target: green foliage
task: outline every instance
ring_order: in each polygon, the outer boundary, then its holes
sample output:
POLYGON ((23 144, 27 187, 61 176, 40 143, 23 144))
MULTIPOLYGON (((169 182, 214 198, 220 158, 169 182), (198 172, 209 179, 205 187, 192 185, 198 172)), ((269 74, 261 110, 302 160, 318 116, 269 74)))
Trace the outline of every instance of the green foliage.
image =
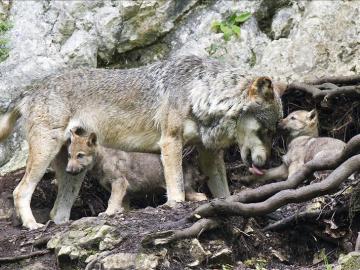
POLYGON ((0 62, 4 61, 9 55, 8 41, 4 36, 5 33, 11 28, 11 24, 8 21, 0 20, 0 62))
POLYGON ((233 270, 234 268, 235 267, 229 264, 225 264, 223 265, 222 266, 222 270, 233 270))
POLYGON ((211 26, 212 30, 217 33, 223 33, 223 38, 226 42, 230 40, 232 36, 240 37, 241 30, 240 26, 251 17, 252 14, 249 12, 236 12, 234 13, 233 13, 224 20, 222 21, 214 21, 211 26))
POLYGON ((251 267, 254 268, 254 266, 256 270, 266 270, 266 266, 267 262, 265 259, 257 258, 253 258, 246 260, 244 263, 247 267, 251 267))
POLYGON ((331 264, 330 264, 326 254, 325 251, 325 249, 322 249, 320 253, 320 257, 324 262, 325 266, 325 270, 331 270, 333 269, 331 264))

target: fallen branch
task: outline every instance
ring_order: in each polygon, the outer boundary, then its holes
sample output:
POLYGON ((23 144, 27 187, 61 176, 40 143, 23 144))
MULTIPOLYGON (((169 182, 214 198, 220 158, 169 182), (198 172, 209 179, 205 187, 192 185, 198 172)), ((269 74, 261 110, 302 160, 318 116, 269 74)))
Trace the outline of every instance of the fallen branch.
POLYGON ((262 231, 267 231, 271 230, 273 231, 280 230, 298 223, 302 221, 303 222, 312 221, 321 217, 329 217, 335 214, 343 213, 348 211, 348 207, 342 207, 337 209, 324 211, 322 209, 315 211, 305 211, 291 215, 291 216, 285 218, 271 224, 262 229, 262 231))
POLYGON ((205 231, 211 230, 219 227, 220 223, 217 219, 201 219, 188 228, 177 230, 171 230, 154 233, 147 236, 143 239, 142 244, 144 246, 155 246, 168 244, 171 242, 182 239, 194 237, 198 237, 205 231))
POLYGON ((37 256, 41 256, 47 254, 51 252, 50 250, 40 250, 42 251, 38 251, 32 252, 28 254, 21 255, 9 257, 2 257, 0 258, 0 262, 12 262, 21 260, 26 259, 37 256))

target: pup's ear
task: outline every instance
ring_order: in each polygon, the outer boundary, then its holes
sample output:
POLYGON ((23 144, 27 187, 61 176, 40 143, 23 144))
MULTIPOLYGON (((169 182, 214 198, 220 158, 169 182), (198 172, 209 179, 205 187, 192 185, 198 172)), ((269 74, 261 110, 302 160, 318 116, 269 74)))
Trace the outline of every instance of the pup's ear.
POLYGON ((251 99, 260 98, 267 101, 274 99, 274 87, 272 82, 270 78, 268 77, 257 77, 252 83, 249 90, 249 96, 251 99))
POLYGON ((71 128, 70 131, 70 139, 71 141, 78 136, 76 133, 76 129, 78 128, 75 127, 73 128, 71 128))
POLYGON ((318 119, 318 114, 316 110, 316 109, 311 110, 313 111, 308 112, 307 117, 309 120, 314 121, 318 119))
POLYGON ((87 143, 87 144, 89 147, 94 146, 96 146, 97 142, 97 137, 95 133, 91 133, 88 138, 87 143))
POLYGON ((74 127, 70 129, 70 134, 71 139, 75 138, 77 136, 82 136, 86 134, 86 132, 84 128, 80 127, 74 127))

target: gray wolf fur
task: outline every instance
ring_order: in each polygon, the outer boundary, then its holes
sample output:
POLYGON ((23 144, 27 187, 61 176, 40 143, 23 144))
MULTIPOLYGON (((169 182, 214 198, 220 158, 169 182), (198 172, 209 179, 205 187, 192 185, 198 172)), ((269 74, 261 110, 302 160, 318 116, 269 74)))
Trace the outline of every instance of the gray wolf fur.
MULTIPOLYGON (((84 134, 81 128, 72 128, 68 148, 68 161, 66 171, 71 174, 77 174, 85 170, 91 175, 99 180, 100 184, 111 193, 111 194, 105 214, 110 215, 123 211, 127 208, 128 200, 131 196, 156 193, 160 189, 166 189, 164 174, 160 157, 158 154, 147 153, 125 152, 120 150, 103 147, 97 144, 96 133, 84 134)), ((183 165, 183 171, 185 187, 185 194, 186 200, 193 201, 207 200, 206 194, 195 192, 194 187, 197 180, 204 183, 204 179, 196 168, 187 163, 183 165)))
POLYGON ((182 164, 182 150, 185 145, 195 145, 199 153, 199 161, 202 172, 209 178, 207 184, 214 197, 229 196, 222 150, 236 143, 240 147, 243 160, 260 167, 266 163, 271 149, 271 139, 278 121, 282 118, 282 108, 279 96, 274 89, 272 81, 266 77, 251 77, 243 75, 240 71, 215 60, 205 59, 194 56, 173 58, 144 67, 125 70, 94 69, 69 71, 57 76, 52 76, 41 82, 30 87, 29 92, 12 103, 0 122, 0 141, 10 134, 17 118, 23 117, 27 140, 29 144, 29 154, 25 175, 13 193, 16 212, 20 217, 25 227, 32 229, 42 226, 35 221, 30 208, 30 201, 34 190, 48 166, 52 163, 57 175, 58 185, 58 193, 56 202, 50 215, 57 224, 68 220, 74 195, 78 193, 85 171, 75 176, 66 173, 66 142, 71 128, 77 126, 84 127, 87 131, 96 133, 101 146, 134 152, 150 152, 161 153, 167 189, 168 205, 185 200, 182 164))
POLYGON ((282 180, 287 178, 297 172, 304 164, 312 159, 325 157, 332 155, 336 152, 342 151, 346 144, 342 141, 331 137, 318 137, 318 115, 315 109, 311 111, 299 110, 291 113, 279 123, 279 128, 287 133, 288 137, 288 152, 282 157, 283 164, 278 167, 265 171, 263 175, 255 175, 245 176, 241 178, 241 181, 249 183, 264 183, 276 180, 282 180))

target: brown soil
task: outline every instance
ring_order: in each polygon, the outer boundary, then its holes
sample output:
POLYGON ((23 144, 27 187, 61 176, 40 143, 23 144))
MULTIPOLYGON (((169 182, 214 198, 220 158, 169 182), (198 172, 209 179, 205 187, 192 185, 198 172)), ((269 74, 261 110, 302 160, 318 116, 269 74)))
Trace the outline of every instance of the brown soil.
MULTIPOLYGON (((215 252, 219 249, 218 240, 222 240, 225 246, 229 247, 233 252, 231 259, 225 257, 225 261, 206 263, 194 269, 219 269, 226 264, 235 266, 241 262, 252 259, 258 267, 265 260, 266 269, 323 269, 323 263, 313 264, 314 254, 324 249, 330 262, 336 261, 340 252, 345 252, 341 241, 328 236, 328 239, 319 237, 318 232, 324 232, 326 225, 323 218, 306 223, 302 222, 278 232, 260 232, 262 228, 275 219, 280 219, 305 208, 306 205, 293 204, 284 207, 266 217, 245 219, 241 217, 224 218, 222 228, 209 232, 203 233, 199 239, 205 249, 215 252), (286 259, 283 263, 280 259, 286 259)), ((108 224, 117 226, 119 234, 125 239, 111 252, 114 253, 122 251, 135 252, 141 247, 141 240, 150 232, 186 227, 191 224, 179 224, 175 222, 184 219, 198 204, 196 203, 184 203, 179 208, 173 209, 162 206, 156 208, 150 207, 136 210, 109 218, 105 218, 108 224)), ((0 257, 20 255, 47 248, 44 246, 34 247, 32 243, 37 239, 53 235, 60 230, 66 230, 68 224, 60 225, 49 224, 45 229, 33 231, 22 229, 20 225, 14 226, 14 222, 7 221, 0 222, 0 257)), ((107 196, 92 179, 87 179, 82 188, 81 195, 73 209, 72 218, 77 219, 101 212, 106 204, 107 196)), ((47 173, 34 194, 32 202, 33 212, 42 213, 43 220, 54 200, 56 190, 51 181, 54 175, 47 173)), ((44 255, 12 263, 0 264, 0 269, 21 269, 36 262, 41 262, 48 269, 59 269, 54 253, 44 255)), ((182 269, 192 261, 187 243, 185 239, 179 247, 172 249, 170 244, 168 256, 172 269, 182 269)), ((355 233, 360 228, 349 228, 349 221, 346 215, 335 215, 334 220, 341 230, 345 231, 347 242, 355 243, 355 233)), ((0 178, 2 186, 2 195, 12 191, 24 172, 22 170, 0 178)), ((345 194, 336 198, 337 205, 346 204, 349 198, 345 194)), ((84 269, 84 262, 79 262, 74 265, 78 269, 84 269)), ((333 198, 329 196, 325 198, 325 204, 331 204, 333 198)), ((238 265, 239 269, 246 269, 238 265)))

